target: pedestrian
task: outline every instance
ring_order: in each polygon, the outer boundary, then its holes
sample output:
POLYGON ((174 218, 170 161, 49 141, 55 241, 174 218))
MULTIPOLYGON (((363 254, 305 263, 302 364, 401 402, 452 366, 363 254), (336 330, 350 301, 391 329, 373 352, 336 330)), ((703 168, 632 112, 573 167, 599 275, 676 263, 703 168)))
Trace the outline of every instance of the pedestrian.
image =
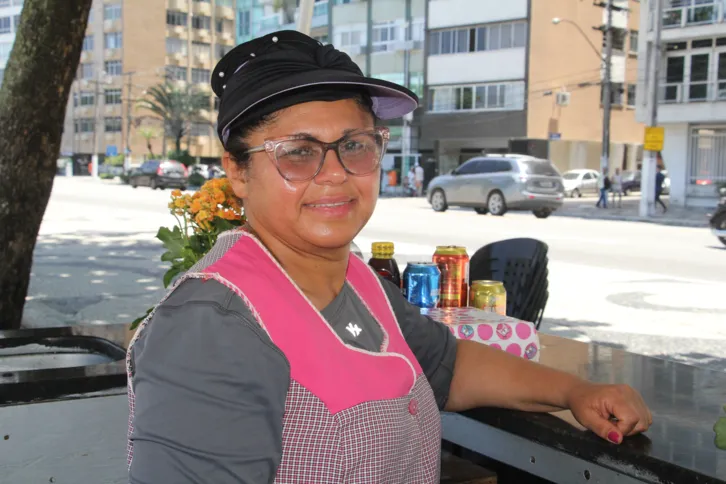
POLYGON ((408 196, 415 196, 417 193, 417 188, 415 170, 413 166, 412 166, 409 171, 407 175, 407 186, 406 190, 408 196))
POLYGON ((221 98, 216 126, 224 151, 222 160, 232 190, 244 203, 246 224, 222 234, 213 249, 179 280, 139 329, 129 347, 129 483, 280 483, 352 484, 361 483, 434 484, 440 483, 441 411, 457 412, 488 406, 538 412, 569 409, 582 425, 615 444, 650 427, 653 417, 639 394, 627 386, 592 383, 484 344, 456 339, 447 326, 426 316, 404 298, 399 287, 379 277, 361 258, 350 255, 351 242, 372 217, 376 204, 380 165, 390 134, 377 120, 402 118, 419 107, 415 93, 388 81, 366 77, 348 55, 297 31, 279 31, 242 43, 223 57, 212 74, 212 91, 221 98))
POLYGON ((607 195, 611 185, 610 179, 608 178, 607 173, 605 169, 603 169, 601 174, 598 179, 598 185, 600 196, 596 205, 597 208, 603 207, 603 208, 607 209, 607 201, 608 197, 607 195))
POLYGON ((655 182, 655 203, 661 205, 664 213, 667 212, 667 207, 660 197, 661 197, 663 191, 663 187, 665 179, 665 175, 663 173, 664 165, 658 165, 656 177, 655 182))
POLYGON ((617 195, 618 201, 618 208, 622 207, 623 182, 621 173, 620 168, 616 168, 614 177, 613 175, 611 193, 612 191, 612 205, 615 206, 615 200, 617 195))
POLYGON ((423 196, 424 180, 424 170, 421 165, 417 162, 415 166, 415 174, 416 192, 418 197, 423 196))

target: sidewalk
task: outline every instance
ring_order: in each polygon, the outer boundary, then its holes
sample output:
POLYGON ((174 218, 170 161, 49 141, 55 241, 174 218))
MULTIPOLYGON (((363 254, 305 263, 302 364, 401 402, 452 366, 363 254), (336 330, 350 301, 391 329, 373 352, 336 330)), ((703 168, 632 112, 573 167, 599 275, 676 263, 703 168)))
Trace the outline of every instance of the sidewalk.
POLYGON ((566 199, 564 206, 553 214, 557 216, 572 217, 590 219, 611 220, 637 222, 652 223, 664 225, 690 227, 708 227, 708 215, 715 209, 700 208, 670 207, 668 197, 663 197, 664 201, 669 208, 666 213, 662 213, 662 208, 658 206, 655 216, 649 217, 640 217, 639 212, 640 196, 623 197, 622 207, 614 208, 609 200, 608 209, 596 208, 597 198, 566 199))

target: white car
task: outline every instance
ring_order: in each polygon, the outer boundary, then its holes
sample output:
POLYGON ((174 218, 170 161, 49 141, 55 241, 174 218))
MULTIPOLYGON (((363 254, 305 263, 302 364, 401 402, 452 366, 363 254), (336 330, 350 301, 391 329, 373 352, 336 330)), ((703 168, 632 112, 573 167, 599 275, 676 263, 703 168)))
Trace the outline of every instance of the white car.
POLYGON ((580 197, 586 194, 598 195, 598 184, 599 174, 596 170, 588 169, 577 169, 566 172, 562 175, 564 184, 565 194, 570 197, 580 197))

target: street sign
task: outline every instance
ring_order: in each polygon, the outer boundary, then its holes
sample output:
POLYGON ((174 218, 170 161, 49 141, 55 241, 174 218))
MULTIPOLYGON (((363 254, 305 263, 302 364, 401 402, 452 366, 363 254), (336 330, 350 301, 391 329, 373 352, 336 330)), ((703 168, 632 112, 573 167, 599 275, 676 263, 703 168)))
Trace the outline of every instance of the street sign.
POLYGON ((664 143, 664 127, 646 127, 645 129, 644 150, 649 151, 662 151, 664 143))
POLYGON ((107 145, 106 147, 106 151, 105 155, 108 157, 117 156, 118 154, 118 150, 117 146, 113 145, 107 145))
POLYGON ((549 139, 552 140, 560 140, 561 138, 561 133, 549 133, 549 139))

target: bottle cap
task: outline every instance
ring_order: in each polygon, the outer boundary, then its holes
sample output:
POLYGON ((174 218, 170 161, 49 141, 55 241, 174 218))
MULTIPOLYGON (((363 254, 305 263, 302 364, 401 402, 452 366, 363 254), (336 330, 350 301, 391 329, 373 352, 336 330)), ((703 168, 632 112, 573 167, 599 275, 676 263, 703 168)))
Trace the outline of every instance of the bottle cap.
POLYGON ((391 242, 374 242, 372 245, 372 252, 374 257, 379 258, 391 258, 394 254, 394 244, 391 242))

